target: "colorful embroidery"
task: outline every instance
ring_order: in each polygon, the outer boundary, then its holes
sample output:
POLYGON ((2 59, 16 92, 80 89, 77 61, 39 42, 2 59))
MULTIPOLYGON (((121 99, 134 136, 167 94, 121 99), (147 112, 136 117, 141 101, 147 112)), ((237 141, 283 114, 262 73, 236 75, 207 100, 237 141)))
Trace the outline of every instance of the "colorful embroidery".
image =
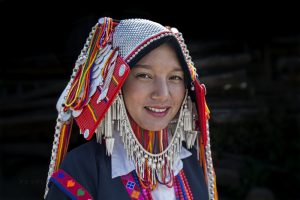
POLYGON ((52 177, 50 179, 51 183, 52 182, 59 188, 67 195, 72 199, 75 200, 90 200, 94 199, 92 197, 84 187, 82 186, 68 174, 64 171, 60 169, 57 172, 53 173, 52 177))
MULTIPOLYGON (((151 200, 153 199, 149 188, 145 188, 141 187, 141 185, 138 179, 137 175, 135 171, 121 177, 123 183, 128 193, 132 200, 151 200)), ((173 184, 176 200, 192 200, 194 199, 189 185, 186 177, 183 170, 181 170, 175 178, 174 176, 174 186, 173 184)))
POLYGON ((125 187, 127 192, 131 198, 133 200, 144 200, 143 196, 140 191, 140 189, 137 184, 136 184, 134 179, 132 175, 130 174, 132 173, 130 173, 126 175, 121 177, 122 182, 125 187))

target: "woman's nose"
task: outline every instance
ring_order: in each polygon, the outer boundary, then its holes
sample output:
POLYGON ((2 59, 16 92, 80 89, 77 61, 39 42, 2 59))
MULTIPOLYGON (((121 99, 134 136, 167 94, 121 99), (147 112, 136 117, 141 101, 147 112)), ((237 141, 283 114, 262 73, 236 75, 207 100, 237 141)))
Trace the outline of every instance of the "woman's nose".
POLYGON ((163 79, 156 79, 153 85, 152 96, 153 99, 158 100, 166 100, 168 98, 169 94, 169 89, 167 81, 163 79))

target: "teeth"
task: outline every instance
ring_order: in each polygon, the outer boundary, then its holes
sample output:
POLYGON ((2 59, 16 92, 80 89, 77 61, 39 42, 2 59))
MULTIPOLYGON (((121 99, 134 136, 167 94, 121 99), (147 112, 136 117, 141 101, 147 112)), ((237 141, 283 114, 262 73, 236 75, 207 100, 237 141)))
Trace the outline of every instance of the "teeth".
POLYGON ((167 109, 168 108, 160 109, 149 107, 147 107, 148 109, 154 112, 165 112, 167 109))

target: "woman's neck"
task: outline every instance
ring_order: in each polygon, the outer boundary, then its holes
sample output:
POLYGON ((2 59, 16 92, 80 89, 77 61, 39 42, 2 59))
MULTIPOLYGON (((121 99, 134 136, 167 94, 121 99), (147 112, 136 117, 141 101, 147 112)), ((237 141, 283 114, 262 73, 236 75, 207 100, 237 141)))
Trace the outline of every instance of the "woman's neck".
POLYGON ((152 131, 146 130, 137 125, 137 123, 133 120, 130 117, 130 121, 132 129, 139 142, 148 152, 153 153, 159 153, 163 151, 168 145, 168 129, 166 128, 162 130, 158 131, 152 131))

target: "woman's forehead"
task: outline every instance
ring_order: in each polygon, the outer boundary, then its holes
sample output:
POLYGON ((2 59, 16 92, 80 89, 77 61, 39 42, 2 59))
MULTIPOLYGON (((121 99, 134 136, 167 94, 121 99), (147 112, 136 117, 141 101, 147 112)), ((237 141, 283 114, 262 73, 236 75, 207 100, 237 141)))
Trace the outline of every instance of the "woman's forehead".
POLYGON ((167 43, 165 43, 155 48, 140 58, 134 66, 140 65, 141 66, 145 66, 145 67, 153 65, 171 65, 179 69, 181 68, 179 58, 175 50, 172 46, 167 43))
POLYGON ((183 70, 181 66, 177 65, 172 65, 168 66, 164 65, 165 66, 160 65, 148 64, 137 64, 130 70, 134 72, 137 71, 148 71, 169 72, 183 73, 183 70))

